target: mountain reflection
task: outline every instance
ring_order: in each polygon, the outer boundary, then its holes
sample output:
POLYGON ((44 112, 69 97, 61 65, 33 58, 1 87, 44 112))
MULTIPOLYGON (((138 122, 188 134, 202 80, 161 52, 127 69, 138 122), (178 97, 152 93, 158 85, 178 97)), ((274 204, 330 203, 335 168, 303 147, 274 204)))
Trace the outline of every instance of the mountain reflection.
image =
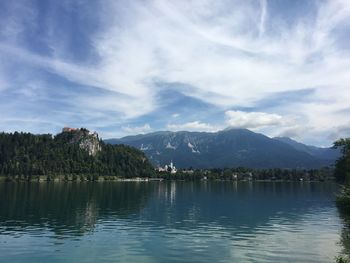
POLYGON ((272 219, 277 218, 281 220, 293 222, 307 216, 312 211, 327 212, 334 207, 332 199, 337 186, 335 184, 321 183, 303 183, 239 182, 170 182, 168 183, 160 184, 157 193, 157 202, 150 202, 148 206, 148 212, 141 216, 148 222, 154 222, 166 227, 189 228, 212 225, 219 226, 236 231, 240 227, 246 228, 247 227, 252 231, 257 227, 268 222, 272 219))
POLYGON ((22 233, 27 231, 48 229, 53 232, 55 237, 62 238, 72 236, 78 236, 93 231, 98 224, 115 226, 115 222, 119 220, 118 224, 128 226, 137 224, 141 228, 150 227, 176 229, 189 229, 201 227, 219 227, 225 229, 231 234, 239 233, 242 229, 246 232, 254 232, 260 225, 273 224, 273 220, 277 218, 286 224, 300 220, 311 211, 325 212, 333 206, 331 196, 335 189, 335 185, 318 183, 281 183, 197 182, 116 182, 112 183, 10 183, 0 184, 0 234, 9 233, 22 233))
MULTIPOLYGON (((113 262, 117 259, 122 262, 216 262, 219 257, 224 262, 331 262, 340 251, 339 234, 342 225, 333 201, 337 186, 331 183, 301 183, 223 182, 112 182, 88 183, 0 183, 0 249, 1 259, 5 262, 11 261, 14 254, 20 262, 46 262, 47 256, 55 255, 57 262, 113 262), (93 259, 85 256, 90 254, 94 255, 93 259)), ((341 240, 344 247, 349 251, 349 228, 344 228, 341 240)))

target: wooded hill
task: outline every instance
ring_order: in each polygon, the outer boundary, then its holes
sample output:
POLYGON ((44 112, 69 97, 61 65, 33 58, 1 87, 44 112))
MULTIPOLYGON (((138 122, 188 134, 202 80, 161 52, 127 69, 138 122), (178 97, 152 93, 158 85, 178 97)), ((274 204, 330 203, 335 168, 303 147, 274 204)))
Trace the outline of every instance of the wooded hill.
POLYGON ((132 147, 121 145, 114 145, 106 144, 98 138, 96 133, 92 134, 86 129, 81 128, 73 131, 60 133, 55 136, 48 134, 35 135, 30 133, 0 133, 0 176, 20 176, 27 177, 41 175, 88 175, 95 178, 99 176, 138 177, 144 177, 151 176, 154 172, 154 170, 144 153, 132 147))

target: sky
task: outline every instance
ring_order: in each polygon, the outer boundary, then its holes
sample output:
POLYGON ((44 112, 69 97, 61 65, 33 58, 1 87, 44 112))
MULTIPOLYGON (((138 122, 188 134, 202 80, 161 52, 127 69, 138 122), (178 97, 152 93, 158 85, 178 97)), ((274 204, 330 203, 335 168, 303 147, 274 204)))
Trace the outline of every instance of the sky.
POLYGON ((350 0, 181 0, 172 1, 150 0, 95 0, 18 0, 14 1, 0 1, 0 130, 7 132, 19 131, 57 134, 64 126, 75 127, 84 127, 99 133, 101 138, 116 138, 128 135, 165 130, 177 131, 181 130, 214 132, 228 127, 248 129, 271 136, 287 136, 305 143, 320 146, 330 146, 337 138, 350 136, 350 0))

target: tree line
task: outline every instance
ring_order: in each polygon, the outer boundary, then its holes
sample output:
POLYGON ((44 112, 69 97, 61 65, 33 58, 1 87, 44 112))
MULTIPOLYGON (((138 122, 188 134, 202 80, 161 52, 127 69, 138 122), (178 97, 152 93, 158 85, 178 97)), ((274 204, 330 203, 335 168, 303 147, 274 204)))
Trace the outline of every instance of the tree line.
POLYGON ((227 168, 223 169, 219 168, 207 169, 192 169, 192 168, 181 170, 174 174, 167 172, 157 172, 156 176, 168 180, 222 180, 227 181, 234 180, 232 181, 241 180, 263 180, 290 181, 299 181, 303 180, 308 181, 319 181, 334 180, 334 169, 329 167, 325 167, 321 169, 282 169, 278 168, 272 169, 254 169, 242 167, 238 167, 236 168, 227 168))
MULTIPOLYGON (((91 178, 96 179, 100 176, 115 176, 124 178, 139 177, 156 177, 171 180, 265 180, 284 180, 288 181, 309 180, 316 180, 320 181, 332 179, 334 170, 330 168, 305 170, 291 169, 251 169, 242 167, 222 169, 183 169, 174 174, 167 172, 156 172, 144 153, 130 146, 105 144, 102 140, 96 139, 100 147, 100 151, 95 155, 90 155, 86 149, 80 147, 79 142, 74 140, 74 133, 68 132, 63 132, 56 135, 46 134, 37 135, 22 132, 6 133, 2 132, 0 136, 0 176, 15 177, 27 177, 44 175, 48 176, 65 175, 87 175, 91 178)), ((336 178, 341 181, 350 181, 350 139, 344 139, 336 142, 334 147, 342 147, 343 157, 337 161, 335 172, 336 178)), ((88 134, 87 129, 80 129, 81 134, 88 134)))

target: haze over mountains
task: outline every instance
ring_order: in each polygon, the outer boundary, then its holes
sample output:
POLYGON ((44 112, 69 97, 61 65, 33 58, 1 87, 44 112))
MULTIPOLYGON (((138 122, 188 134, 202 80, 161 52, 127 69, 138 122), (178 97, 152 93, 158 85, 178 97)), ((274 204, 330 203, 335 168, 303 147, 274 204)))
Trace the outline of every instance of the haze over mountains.
POLYGON ((140 135, 129 136, 118 139, 109 139, 104 141, 113 144, 124 144, 132 146, 144 151, 154 165, 161 166, 167 164, 172 160, 178 168, 215 168, 236 167, 240 166, 254 168, 317 168, 334 164, 335 161, 339 155, 339 151, 331 148, 321 148, 302 144, 286 137, 270 138, 262 134, 256 133, 246 129, 227 129, 214 133, 204 132, 195 132, 181 131, 177 132, 163 131, 140 135))

